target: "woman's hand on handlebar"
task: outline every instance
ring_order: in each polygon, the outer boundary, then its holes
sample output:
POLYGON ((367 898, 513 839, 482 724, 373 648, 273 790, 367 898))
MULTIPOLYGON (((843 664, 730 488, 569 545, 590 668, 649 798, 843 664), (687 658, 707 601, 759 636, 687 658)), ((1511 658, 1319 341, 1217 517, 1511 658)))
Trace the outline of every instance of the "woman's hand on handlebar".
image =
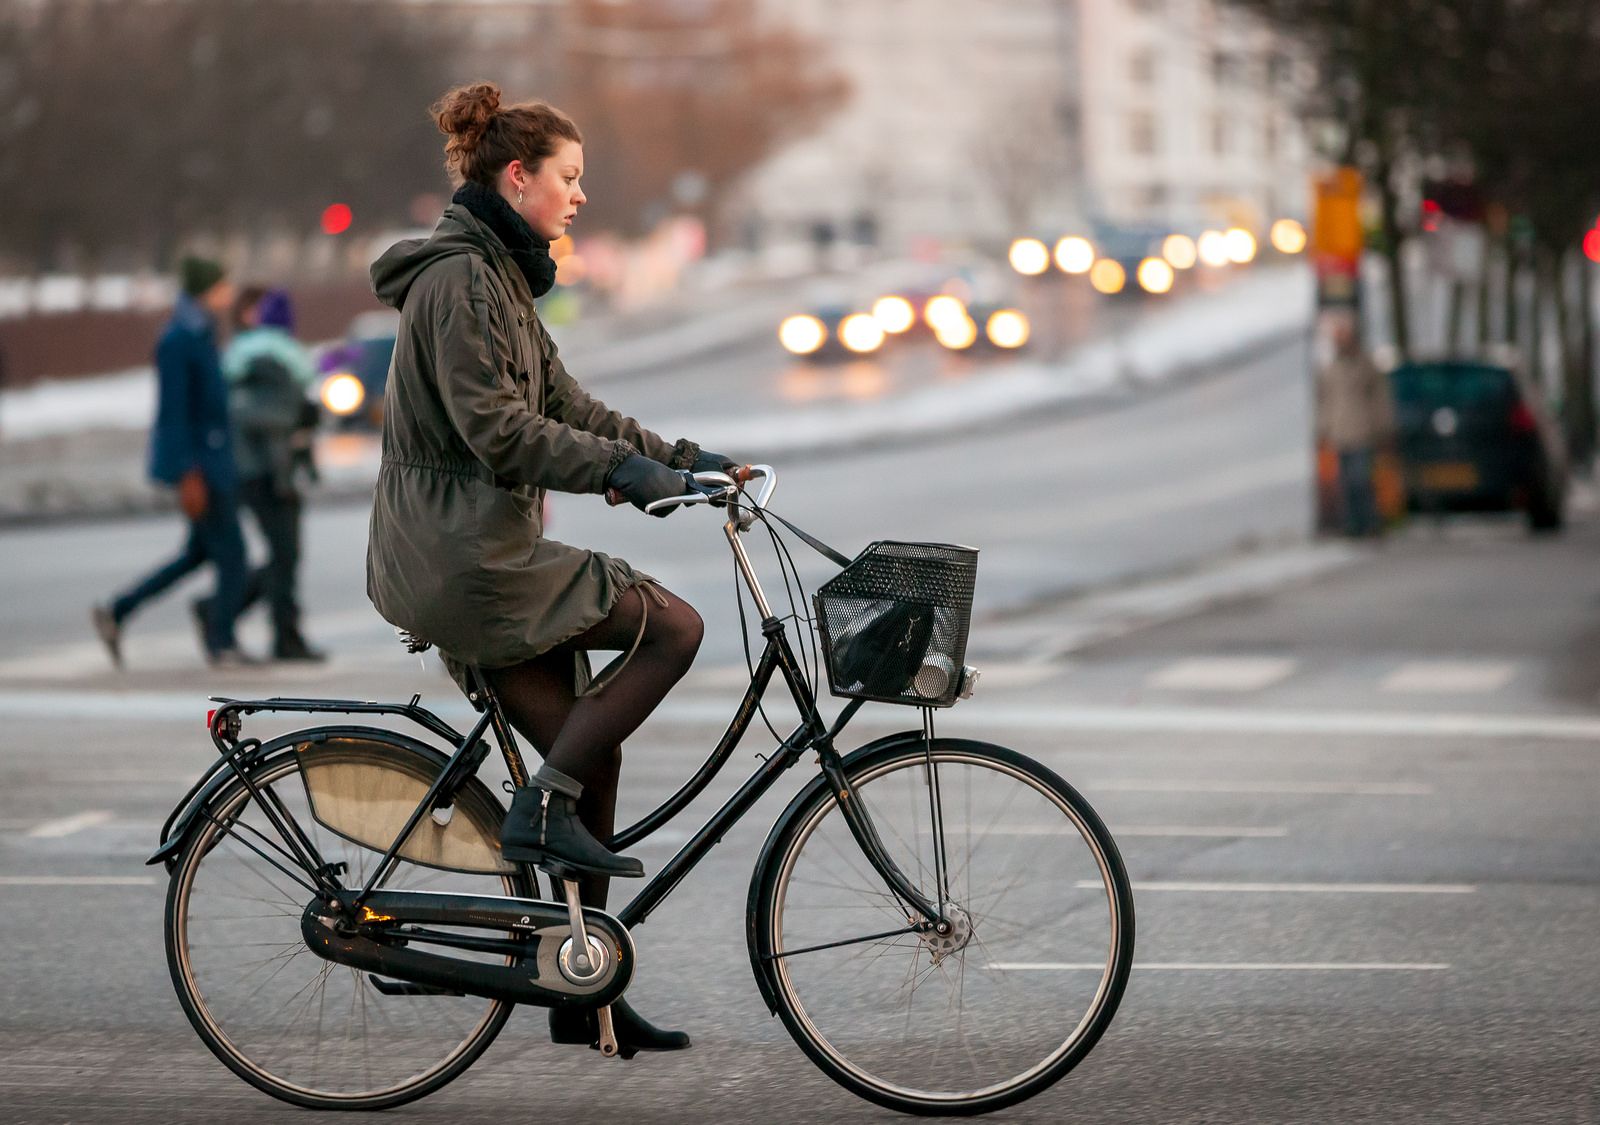
MULTIPOLYGON (((639 454, 632 454, 613 470, 606 482, 608 500, 615 504, 625 500, 643 512, 651 502, 680 496, 690 491, 690 480, 681 472, 639 454)), ((661 517, 668 515, 677 505, 666 505, 649 513, 661 517)))

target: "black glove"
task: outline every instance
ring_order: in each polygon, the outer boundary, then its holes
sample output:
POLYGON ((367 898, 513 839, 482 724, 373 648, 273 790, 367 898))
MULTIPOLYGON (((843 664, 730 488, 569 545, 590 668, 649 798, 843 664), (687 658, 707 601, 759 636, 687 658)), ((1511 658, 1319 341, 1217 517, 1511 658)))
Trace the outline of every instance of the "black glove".
POLYGON ((724 455, 703 450, 698 454, 691 471, 695 473, 710 472, 714 471, 726 473, 740 464, 724 455))
MULTIPOLYGON (((614 489, 641 511, 651 502, 684 494, 689 490, 685 475, 641 454, 631 454, 606 479, 606 487, 614 489)), ((677 506, 669 506, 650 514, 663 518, 675 510, 677 506)))

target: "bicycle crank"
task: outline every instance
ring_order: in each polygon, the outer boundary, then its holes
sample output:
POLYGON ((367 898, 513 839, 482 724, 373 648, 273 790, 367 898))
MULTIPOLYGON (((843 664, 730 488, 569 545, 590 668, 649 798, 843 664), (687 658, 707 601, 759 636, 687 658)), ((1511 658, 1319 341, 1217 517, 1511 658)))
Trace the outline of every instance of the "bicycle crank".
POLYGON ((306 946, 323 959, 427 990, 442 990, 552 1008, 605 1006, 620 998, 631 980, 636 956, 629 931, 611 915, 588 907, 572 914, 566 904, 508 897, 379 890, 356 906, 354 890, 332 900, 314 899, 304 910, 301 927, 306 946), (500 956, 508 961, 475 960, 422 947, 500 956))

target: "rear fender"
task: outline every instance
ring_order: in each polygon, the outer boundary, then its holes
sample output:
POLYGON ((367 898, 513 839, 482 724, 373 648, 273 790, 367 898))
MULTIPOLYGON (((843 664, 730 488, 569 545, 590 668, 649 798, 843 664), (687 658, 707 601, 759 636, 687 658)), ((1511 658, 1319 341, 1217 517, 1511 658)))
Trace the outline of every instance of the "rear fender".
MULTIPOLYGON (((306 747, 340 739, 350 739, 384 744, 425 759, 432 769, 442 770, 450 757, 432 746, 392 730, 350 725, 339 725, 306 729, 286 734, 244 750, 236 759, 241 768, 256 769, 284 755, 300 752, 306 747)), ((147 865, 162 864, 171 871, 193 831, 205 821, 204 811, 228 784, 237 780, 237 775, 224 758, 219 758, 174 809, 163 826, 159 849, 146 861, 147 865)), ((465 785, 476 787, 475 799, 503 808, 486 786, 469 779, 465 785)))

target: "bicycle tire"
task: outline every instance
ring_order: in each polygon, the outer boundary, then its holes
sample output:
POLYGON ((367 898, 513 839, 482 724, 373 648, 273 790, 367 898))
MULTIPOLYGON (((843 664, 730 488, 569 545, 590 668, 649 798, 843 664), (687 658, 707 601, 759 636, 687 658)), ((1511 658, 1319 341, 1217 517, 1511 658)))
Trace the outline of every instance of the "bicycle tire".
MULTIPOLYGON (((854 840, 838 831, 843 818, 831 788, 822 777, 797 796, 775 825, 754 871, 750 890, 748 943, 753 969, 768 1003, 805 1054, 835 1082, 866 1100, 903 1112, 929 1116, 982 1114, 1014 1105, 1038 1094, 1058 1082, 1090 1052, 1112 1021, 1131 972, 1134 938, 1132 890, 1115 843, 1094 810, 1068 783, 1039 763, 1003 747, 966 740, 938 738, 930 746, 941 788, 964 772, 979 771, 1016 782, 1040 799, 1025 806, 1047 820, 1059 810, 1099 872, 1073 883, 1096 883, 1106 896, 1105 930, 1109 939, 1103 954, 1103 968, 1089 1003, 1069 1033, 1043 1058, 1010 1079, 967 1090, 922 1089, 884 1077, 879 1071, 919 1064, 929 1048, 925 1040, 911 1041, 918 978, 927 981, 943 964, 923 935, 878 935, 882 940, 853 939, 859 952, 848 953, 851 943, 838 945, 839 974, 848 963, 857 965, 849 987, 833 995, 816 984, 796 983, 808 961, 834 955, 828 945, 808 947, 789 939, 798 926, 785 920, 789 912, 805 913, 793 900, 807 893, 797 872, 818 866, 814 858, 806 868, 800 862, 807 845, 815 840, 820 855, 824 824, 846 841, 835 864, 841 887, 867 870, 876 887, 862 912, 887 919, 897 909, 906 921, 910 914, 891 896, 858 847, 849 855, 854 840), (894 977, 908 956, 911 970, 903 1049, 882 1047, 878 1037, 855 1031, 852 1024, 883 1025, 881 1012, 850 1013, 870 1003, 871 979, 894 977), (892 1055, 893 1061, 867 1066, 861 1058, 892 1055), (841 1014, 819 1017, 818 1006, 839 1007, 841 1014), (859 1043, 846 1048, 832 1040, 860 1036, 859 1043), (925 955, 931 968, 921 968, 925 955)), ((864 748, 845 758, 844 767, 857 800, 867 805, 881 836, 906 875, 931 899, 936 883, 929 868, 905 858, 922 847, 920 834, 909 844, 882 807, 873 785, 895 778, 892 788, 916 790, 910 771, 925 770, 929 754, 920 734, 909 734, 864 748)), ((942 958, 960 957, 956 1028, 959 1035, 966 1010, 967 953, 989 959, 974 970, 974 986, 994 978, 1002 982, 1016 969, 1078 970, 1080 980, 1093 974, 1082 971, 1102 963, 1097 956, 1082 964, 1010 964, 995 961, 981 934, 993 921, 987 914, 971 926, 971 936, 959 951, 942 953, 942 958)), ((948 808, 943 815, 947 845, 961 810, 948 808)), ((1093 933, 1100 925, 1091 909, 1076 927, 1093 933)), ((809 913, 834 925, 826 905, 817 905, 809 913)), ((977 866, 968 825, 967 872, 977 866)), ((1053 819, 1028 844, 1035 851, 1049 832, 1053 819)), ((936 1066, 945 1041, 942 1027, 930 1066, 936 1066)), ((976 1072, 979 1058, 963 1040, 976 1072)), ((1037 972, 1029 980, 1051 979, 1046 972, 1037 972)), ((994 984, 996 995, 1015 986, 994 984)), ((1063 829, 1061 844, 1071 841, 1063 829)), ((948 1003, 942 1019, 949 1023, 948 1003)), ((1071 970, 1058 975, 1070 980, 1071 970)), ((983 847, 988 831, 977 842, 983 847)))
MULTIPOLYGON (((394 1085, 380 1090, 335 1093, 278 1075, 239 1045, 213 1013, 195 973, 189 942, 189 907, 197 874, 224 834, 219 825, 235 826, 230 818, 251 807, 245 786, 236 779, 214 795, 174 866, 167 896, 164 931, 169 971, 185 1016, 211 1052, 238 1077, 274 1098, 309 1109, 378 1110, 401 1105, 435 1092, 469 1068, 498 1036, 515 1005, 505 1001, 464 998, 487 1007, 468 1035, 443 1059, 394 1085)), ((344 751, 369 765, 400 770, 411 778, 432 781, 447 759, 432 748, 387 731, 364 731, 368 741, 344 751)), ((477 831, 497 840, 502 808, 484 785, 474 778, 461 790, 456 802, 456 815, 465 816, 477 831)), ((293 751, 256 764, 250 778, 259 786, 273 786, 298 770, 293 751)), ((527 867, 499 876, 503 894, 534 898, 537 890, 527 867)), ((349 969, 358 991, 366 987, 361 974, 349 969)), ((294 940, 298 940, 299 920, 297 911, 293 918, 294 940)), ((323 964, 336 971, 345 971, 329 962, 323 964)), ((329 833, 329 840, 349 844, 329 833)))

